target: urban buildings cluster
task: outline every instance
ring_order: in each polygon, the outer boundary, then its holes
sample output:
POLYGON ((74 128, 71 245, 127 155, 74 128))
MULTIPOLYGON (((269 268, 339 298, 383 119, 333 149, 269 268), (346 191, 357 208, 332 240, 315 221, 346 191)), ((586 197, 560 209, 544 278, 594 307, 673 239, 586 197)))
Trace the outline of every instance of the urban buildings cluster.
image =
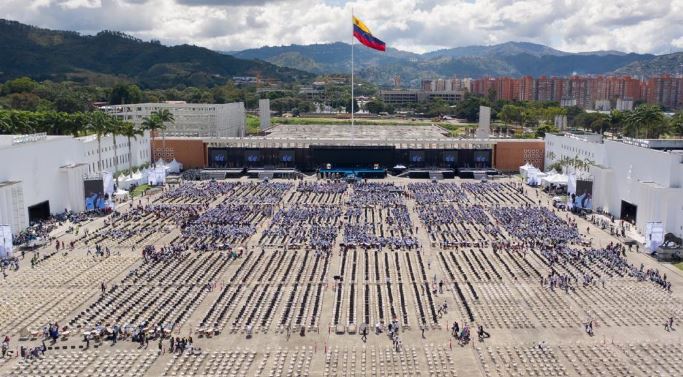
POLYGON ((658 105, 666 109, 675 109, 683 107, 683 77, 676 77, 664 75, 643 80, 628 76, 590 76, 550 77, 542 76, 538 78, 527 76, 518 78, 504 77, 491 78, 491 77, 472 80, 470 89, 472 93, 483 95, 495 94, 496 99, 514 101, 558 101, 564 106, 578 106, 586 109, 609 110, 613 108, 621 110, 628 110, 632 107, 634 102, 645 102, 658 105))

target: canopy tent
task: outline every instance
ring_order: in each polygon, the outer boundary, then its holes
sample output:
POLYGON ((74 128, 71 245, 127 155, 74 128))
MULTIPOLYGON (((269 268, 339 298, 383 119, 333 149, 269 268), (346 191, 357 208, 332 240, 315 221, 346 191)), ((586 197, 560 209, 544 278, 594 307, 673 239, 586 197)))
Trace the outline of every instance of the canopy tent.
POLYGON ((119 181, 118 187, 125 190, 129 190, 133 185, 138 185, 142 184, 147 183, 145 179, 144 181, 142 172, 137 171, 132 173, 133 174, 128 176, 122 177, 119 181))
POLYGON ((129 193, 130 192, 119 188, 114 194, 115 198, 120 199, 124 199, 128 197, 129 193))
POLYGON ((166 176, 166 166, 157 166, 156 168, 150 169, 147 176, 148 178, 148 184, 154 186, 161 185, 165 184, 166 176))
POLYGON ((547 176, 547 174, 542 172, 539 170, 534 168, 533 170, 529 170, 526 179, 527 184, 531 186, 537 186, 541 184, 541 180, 545 177, 547 176))
POLYGON ((177 160, 173 159, 167 166, 168 168, 167 173, 172 173, 176 174, 181 172, 180 171, 182 170, 182 163, 178 162, 177 160))
POLYGON ((531 164, 527 162, 525 165, 519 167, 519 171, 522 177, 524 178, 528 178, 530 171, 539 171, 539 169, 538 169, 531 164))
POLYGON ((569 178, 567 175, 563 174, 553 174, 542 178, 541 181, 541 185, 545 187, 546 186, 550 185, 563 186, 567 186, 568 184, 569 178))

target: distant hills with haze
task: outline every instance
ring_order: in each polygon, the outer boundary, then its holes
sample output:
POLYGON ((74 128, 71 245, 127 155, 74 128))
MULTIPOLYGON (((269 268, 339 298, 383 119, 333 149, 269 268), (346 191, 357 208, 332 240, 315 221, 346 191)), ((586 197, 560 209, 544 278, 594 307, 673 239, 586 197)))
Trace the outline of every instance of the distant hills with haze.
MULTIPOLYGON (((421 78, 452 77, 515 76, 568 76, 574 74, 623 74, 646 76, 664 73, 679 74, 676 63, 683 58, 683 53, 661 55, 626 53, 618 51, 597 51, 573 53, 561 51, 547 46, 525 42, 508 42, 489 46, 468 46, 445 49, 419 54, 389 48, 385 54, 359 46, 355 48, 357 76, 380 84, 390 85, 394 76, 399 75, 403 83, 415 82, 421 78)), ((239 58, 264 60, 274 64, 315 73, 350 73, 350 44, 336 42, 327 44, 297 45, 257 48, 229 53, 239 58)))
MULTIPOLYGON (((211 87, 231 80, 233 76, 256 76, 288 82, 310 82, 319 74, 350 74, 350 45, 342 42, 309 45, 271 46, 232 52, 218 52, 192 45, 165 46, 156 41, 146 42, 116 31, 103 31, 95 35, 83 35, 70 31, 58 31, 39 28, 0 18, 0 82, 21 76, 29 76, 37 80, 67 80, 108 84, 120 81, 134 82, 145 88, 165 88, 183 86, 211 87)), ((660 55, 625 53, 617 51, 599 51, 576 53, 565 52, 543 45, 525 42, 509 42, 490 46, 469 46, 444 49, 421 54, 389 48, 382 53, 357 45, 355 49, 356 72, 359 77, 380 85, 393 85, 394 76, 400 76, 402 86, 416 86, 421 78, 451 77, 518 76, 568 76, 574 74, 612 74, 646 76, 665 74, 683 74, 683 53, 660 55)))

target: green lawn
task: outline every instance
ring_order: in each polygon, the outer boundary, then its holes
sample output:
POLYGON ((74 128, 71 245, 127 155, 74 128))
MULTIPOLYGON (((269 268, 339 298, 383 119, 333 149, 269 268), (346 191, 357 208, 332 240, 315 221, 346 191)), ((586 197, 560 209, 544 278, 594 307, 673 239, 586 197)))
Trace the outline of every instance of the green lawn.
POLYGON ((681 262, 673 263, 673 267, 674 266, 680 270, 683 270, 683 261, 681 262))
POLYGON ((260 124, 260 122, 259 117, 249 114, 247 115, 246 124, 246 131, 247 135, 250 135, 257 134, 259 130, 260 124))
POLYGON ((147 184, 143 184, 138 186, 130 193, 131 197, 141 196, 143 193, 144 192, 150 188, 151 188, 151 186, 147 184))
MULTIPOLYGON (((272 120, 273 124, 289 124, 312 125, 325 125, 348 124, 352 123, 350 119, 343 119, 328 117, 273 117, 272 120)), ((413 121, 408 119, 398 119, 394 118, 380 119, 361 119, 355 119, 354 123, 358 125, 429 125, 435 123, 428 119, 421 119, 413 121)))

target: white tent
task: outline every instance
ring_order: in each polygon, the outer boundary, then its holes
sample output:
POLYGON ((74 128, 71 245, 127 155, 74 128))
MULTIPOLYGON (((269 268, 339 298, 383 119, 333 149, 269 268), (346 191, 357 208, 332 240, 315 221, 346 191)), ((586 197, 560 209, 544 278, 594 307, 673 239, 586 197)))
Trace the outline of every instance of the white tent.
POLYGON ((115 198, 120 199, 124 199, 128 197, 129 193, 130 192, 119 188, 114 194, 115 198))
POLYGON ((180 172, 182 168, 182 164, 176 160, 174 158, 167 166, 168 168, 167 173, 173 173, 175 174, 180 173, 180 172))
POLYGON ((519 167, 519 171, 521 175, 523 178, 527 178, 528 177, 530 172, 534 171, 538 171, 538 169, 536 168, 531 164, 527 162, 525 165, 519 167))
POLYGON ((569 178, 567 175, 563 174, 551 174, 541 179, 541 183, 543 186, 547 186, 552 184, 560 186, 567 186, 568 184, 569 178))
POLYGON ((148 168, 141 171, 140 174, 139 184, 146 184, 148 183, 148 179, 150 172, 151 169, 148 168))
POLYGON ((153 186, 161 185, 165 184, 166 174, 166 167, 164 166, 157 166, 155 169, 151 169, 148 173, 148 184, 152 185, 153 186))
POLYGON ((547 174, 542 172, 539 170, 535 168, 529 170, 526 179, 527 184, 533 186, 537 186, 541 184, 541 180, 545 177, 547 176, 547 174))
POLYGON ((118 187, 122 189, 127 190, 133 185, 139 185, 142 177, 142 174, 139 172, 135 172, 131 174, 132 175, 122 177, 119 179, 119 183, 118 187))

